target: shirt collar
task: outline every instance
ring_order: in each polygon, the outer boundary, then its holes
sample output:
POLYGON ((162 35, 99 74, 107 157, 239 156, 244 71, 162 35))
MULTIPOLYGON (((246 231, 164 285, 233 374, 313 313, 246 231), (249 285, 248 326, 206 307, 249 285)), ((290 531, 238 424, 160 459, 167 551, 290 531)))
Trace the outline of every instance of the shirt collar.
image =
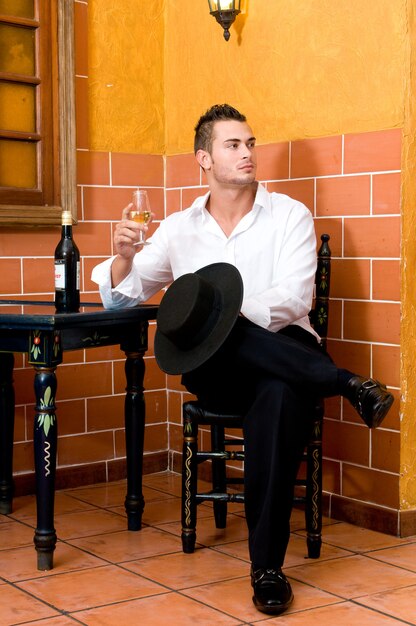
POLYGON ((197 197, 194 201, 191 206, 191 211, 195 214, 199 214, 204 222, 208 219, 209 215, 206 209, 206 205, 210 194, 209 190, 205 195, 197 197))
POLYGON ((271 208, 270 195, 267 191, 265 187, 258 182, 258 186, 253 206, 255 207, 257 206, 264 209, 268 215, 271 215, 271 208))
MULTIPOLYGON (((254 201, 253 208, 258 207, 265 209, 270 216, 271 210, 270 196, 265 187, 258 182, 258 185, 254 201)), ((204 195, 196 198, 192 205, 192 209, 199 211, 203 215, 205 213, 203 209, 205 209, 210 193, 209 191, 204 195)))

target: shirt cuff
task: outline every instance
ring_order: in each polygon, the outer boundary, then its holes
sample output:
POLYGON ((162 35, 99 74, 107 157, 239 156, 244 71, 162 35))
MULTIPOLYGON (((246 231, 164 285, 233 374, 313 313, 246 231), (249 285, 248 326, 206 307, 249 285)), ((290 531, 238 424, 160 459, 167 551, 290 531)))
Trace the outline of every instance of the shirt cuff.
POLYGON ((93 268, 91 276, 91 280, 99 285, 101 297, 105 308, 113 308, 117 306, 133 306, 139 301, 142 290, 142 283, 138 273, 133 266, 130 274, 119 283, 115 289, 111 284, 111 265, 115 258, 114 256, 93 268))
POLYGON ((93 268, 91 276, 91 280, 96 283, 101 287, 107 286, 111 288, 111 266, 115 256, 107 259, 103 262, 93 268))
POLYGON ((265 305, 260 303, 256 300, 252 298, 243 299, 243 303, 241 309, 241 313, 248 319, 259 326, 268 329, 270 325, 271 321, 271 317, 269 308, 265 305))

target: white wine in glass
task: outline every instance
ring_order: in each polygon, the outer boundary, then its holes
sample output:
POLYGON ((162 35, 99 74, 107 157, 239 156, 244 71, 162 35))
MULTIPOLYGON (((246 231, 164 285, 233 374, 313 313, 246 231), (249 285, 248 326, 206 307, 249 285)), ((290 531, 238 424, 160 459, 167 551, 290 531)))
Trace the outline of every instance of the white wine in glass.
MULTIPOLYGON (((133 197, 132 201, 133 205, 129 215, 130 219, 140 224, 145 225, 150 222, 151 216, 150 204, 149 201, 147 191, 143 190, 135 190, 133 193, 133 197)), ((145 240, 145 231, 141 230, 139 232, 139 239, 134 245, 147 245, 150 243, 145 240)))

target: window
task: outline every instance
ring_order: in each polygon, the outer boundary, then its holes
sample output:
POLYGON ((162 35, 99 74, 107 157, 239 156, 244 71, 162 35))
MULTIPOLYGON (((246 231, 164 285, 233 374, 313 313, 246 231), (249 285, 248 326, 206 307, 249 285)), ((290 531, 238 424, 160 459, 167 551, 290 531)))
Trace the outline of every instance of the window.
POLYGON ((72 210, 75 219, 76 198, 75 153, 73 23, 73 3, 66 0, 0 0, 0 226, 60 224, 62 209, 72 210))

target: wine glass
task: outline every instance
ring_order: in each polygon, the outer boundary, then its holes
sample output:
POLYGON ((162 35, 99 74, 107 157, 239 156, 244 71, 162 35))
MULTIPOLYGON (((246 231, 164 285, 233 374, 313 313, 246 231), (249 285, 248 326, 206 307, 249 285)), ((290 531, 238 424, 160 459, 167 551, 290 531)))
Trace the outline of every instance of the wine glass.
MULTIPOLYGON (((130 219, 140 224, 145 225, 150 222, 151 216, 150 206, 147 191, 138 189, 133 192, 133 198, 132 200, 133 206, 129 214, 130 219)), ((147 245, 150 243, 145 240, 145 232, 141 229, 139 232, 139 240, 133 245, 147 245)))

